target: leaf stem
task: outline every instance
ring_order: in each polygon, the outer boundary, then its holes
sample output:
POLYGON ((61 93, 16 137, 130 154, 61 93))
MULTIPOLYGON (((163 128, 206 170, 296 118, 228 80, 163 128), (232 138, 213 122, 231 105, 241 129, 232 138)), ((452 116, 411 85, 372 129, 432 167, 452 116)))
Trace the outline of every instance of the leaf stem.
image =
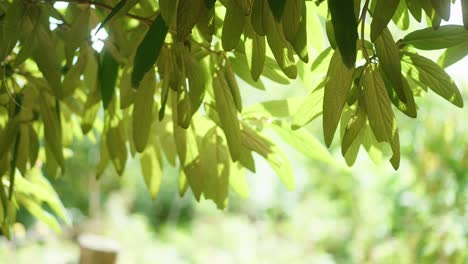
POLYGON ((360 17, 361 25, 361 42, 363 54, 368 64, 369 63, 372 62, 371 61, 368 53, 365 47, 365 27, 366 17, 369 10, 369 6, 370 0, 366 0, 361 13, 361 19, 360 17))

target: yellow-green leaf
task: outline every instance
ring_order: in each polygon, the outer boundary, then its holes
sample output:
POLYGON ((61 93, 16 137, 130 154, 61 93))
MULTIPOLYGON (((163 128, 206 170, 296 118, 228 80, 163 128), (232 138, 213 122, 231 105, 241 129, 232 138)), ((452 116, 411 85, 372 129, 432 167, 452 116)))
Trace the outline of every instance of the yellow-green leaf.
POLYGON ((156 86, 156 77, 154 71, 149 71, 145 76, 140 84, 140 88, 136 92, 133 113, 132 117, 133 133, 133 139, 135 147, 138 152, 143 152, 147 144, 150 133, 151 126, 153 122, 153 116, 154 94, 156 86))
POLYGON ((327 146, 331 145, 335 132, 339 122, 342 111, 346 101, 348 92, 351 87, 353 79, 353 68, 350 68, 344 64, 339 51, 336 50, 330 62, 325 85, 323 104, 323 127, 325 142, 327 146))

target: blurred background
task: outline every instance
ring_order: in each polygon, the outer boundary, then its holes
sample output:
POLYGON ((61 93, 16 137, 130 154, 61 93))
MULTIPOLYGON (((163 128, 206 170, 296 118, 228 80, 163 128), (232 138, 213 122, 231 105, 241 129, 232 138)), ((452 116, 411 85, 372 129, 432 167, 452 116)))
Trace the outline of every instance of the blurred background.
MULTIPOLYGON (((257 174, 248 174, 250 193, 249 198, 242 198, 231 192, 228 209, 220 212, 210 200, 197 203, 190 192, 179 198, 177 169, 166 164, 162 187, 157 199, 151 200, 141 175, 138 160, 130 161, 123 176, 119 178, 110 166, 98 182, 95 178, 95 166, 99 156, 99 145, 88 139, 77 141, 73 147, 73 157, 67 160, 65 174, 56 180, 49 179, 65 206, 72 223, 62 225, 62 233, 55 232, 23 210, 19 210, 12 240, 0 239, 0 263, 73 263, 77 263, 80 254, 78 236, 85 233, 101 235, 115 241, 119 246, 118 263, 468 263, 468 126, 467 122, 468 108, 458 109, 432 93, 417 99, 419 107, 418 118, 414 120, 398 114, 402 151, 402 164, 398 171, 392 170, 385 153, 373 153, 372 158, 362 149, 354 166, 348 169, 341 155, 337 138, 330 151, 337 164, 326 163, 305 157, 285 144, 280 144, 292 163, 295 171, 296 190, 288 191, 264 161, 257 159, 257 174)), ((297 82, 287 86, 267 85, 267 92, 259 92, 249 87, 243 88, 245 105, 269 100, 307 94, 312 87, 297 82)), ((447 69, 467 98, 468 86, 466 76, 468 61, 465 59, 447 69)), ((307 127, 319 140, 323 141, 320 117, 307 127)), ((437 60, 438 53, 432 57, 437 60)))

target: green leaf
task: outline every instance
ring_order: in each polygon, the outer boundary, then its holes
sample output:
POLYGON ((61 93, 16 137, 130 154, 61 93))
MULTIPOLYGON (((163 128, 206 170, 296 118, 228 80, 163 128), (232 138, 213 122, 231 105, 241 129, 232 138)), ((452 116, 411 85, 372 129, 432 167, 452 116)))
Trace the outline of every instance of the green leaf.
POLYGON ((250 69, 251 77, 254 81, 258 81, 258 80, 262 73, 264 68, 266 48, 265 37, 254 34, 252 39, 246 39, 245 44, 245 48, 246 56, 248 60, 248 64, 250 69))
POLYGON ((200 152, 195 133, 192 129, 184 129, 177 125, 178 116, 177 116, 176 97, 172 95, 173 123, 173 127, 175 143, 180 163, 181 169, 186 177, 188 184, 191 188, 196 199, 199 201, 204 188, 204 183, 205 173, 201 164, 200 152))
POLYGON ((404 52, 402 59, 403 62, 413 66, 410 75, 413 79, 417 80, 426 85, 433 91, 439 95, 453 104, 459 107, 463 107, 463 100, 459 90, 454 82, 451 78, 442 68, 432 61, 426 58, 414 53, 404 52))
POLYGON ((132 117, 133 133, 133 139, 137 152, 143 152, 147 144, 150 133, 151 127, 153 119, 154 94, 156 86, 156 79, 154 71, 149 71, 145 76, 140 84, 140 88, 137 90, 135 97, 133 113, 132 117))
MULTIPOLYGON (((304 63, 308 63, 309 59, 308 55, 307 36, 307 11, 305 7, 303 7, 302 10, 302 15, 299 26, 292 44, 295 51, 304 63)), ((289 31, 288 29, 285 31, 289 31)))
POLYGON ((46 211, 38 204, 31 200, 27 198, 23 198, 20 202, 23 207, 36 218, 44 223, 57 233, 61 234, 61 228, 58 222, 51 214, 46 211))
POLYGON ((55 43, 53 42, 48 30, 40 23, 37 34, 37 43, 36 47, 33 52, 33 58, 42 74, 49 84, 52 89, 53 93, 59 98, 61 99, 63 90, 61 80, 61 70, 60 61, 55 51, 57 50, 55 43))
MULTIPOLYGON (((272 12, 277 22, 278 20, 278 23, 281 19, 284 11, 285 5, 287 0, 268 0, 269 5, 272 12)), ((293 0, 288 0, 291 1, 293 0)))
POLYGON ((284 118, 289 117, 297 111, 299 106, 303 99, 298 97, 293 97, 283 100, 276 100, 268 101, 248 106, 244 110, 242 114, 242 118, 255 118, 259 116, 269 118, 273 117, 280 118, 284 118))
POLYGON ((205 4, 205 6, 209 9, 213 8, 216 2, 216 0, 204 0, 205 4))
POLYGON ((249 64, 248 63, 246 57, 242 55, 236 53, 236 57, 229 57, 229 61, 235 74, 244 81, 253 87, 258 89, 261 90, 265 90, 265 87, 261 79, 255 80, 252 78, 252 74, 250 73, 248 69, 248 68, 244 66, 249 64))
POLYGON ((89 39, 90 31, 89 25, 90 23, 90 8, 85 8, 84 10, 78 9, 79 11, 72 23, 71 27, 69 31, 67 31, 66 40, 65 52, 66 52, 67 65, 71 65, 73 61, 73 58, 77 49, 83 45, 89 39))
POLYGON ((267 41, 272 52, 279 66, 284 73, 291 79, 295 79, 297 76, 297 71, 296 64, 293 53, 291 44, 286 40, 284 35, 283 30, 282 24, 276 22, 273 18, 271 12, 265 12, 264 20, 266 21, 265 29, 267 37, 267 41))
POLYGON ((43 92, 39 93, 39 106, 41 117, 43 121, 44 125, 44 135, 46 143, 46 147, 48 148, 60 167, 64 169, 64 161, 62 141, 62 131, 59 119, 59 114, 55 110, 57 106, 52 104, 52 99, 43 92))
POLYGON ((240 6, 239 7, 235 1, 227 1, 226 12, 223 23, 222 36, 221 35, 222 45, 224 50, 229 51, 235 49, 238 45, 241 35, 243 32, 245 19, 244 18, 244 13, 240 6))
POLYGON ((450 0, 431 0, 432 5, 435 10, 440 17, 446 21, 450 20, 451 2, 450 0))
POLYGON ((395 118, 391 106, 391 102, 386 91, 385 85, 376 66, 370 66, 364 70, 363 82, 364 100, 366 111, 370 126, 378 142, 389 142, 393 151, 393 155, 391 159, 391 163, 396 170, 399 166, 400 155, 399 148, 398 131, 395 118))
POLYGON ((391 102, 386 90, 384 82, 375 66, 370 66, 364 70, 362 82, 365 106, 370 125, 376 137, 379 142, 386 141, 391 138, 393 122, 393 112, 391 106, 391 102))
POLYGON ((284 29, 284 34, 286 39, 292 44, 293 44, 297 34, 299 31, 301 21, 304 21, 304 24, 306 24, 305 17, 301 17, 305 12, 306 14, 304 6, 305 4, 303 0, 289 0, 284 2, 284 7, 283 16, 281 21, 284 29))
POLYGON ((177 11, 176 25, 176 29, 177 33, 175 36, 177 40, 181 42, 185 41, 190 34, 191 34, 194 27, 200 19, 200 17, 204 10, 207 10, 203 0, 179 0, 177 11))
POLYGON ((406 115, 412 118, 417 118, 417 109, 413 93, 407 80, 402 74, 401 76, 402 86, 402 90, 406 99, 406 102, 403 102, 398 96, 388 78, 381 68, 381 76, 386 86, 388 94, 391 100, 393 105, 395 106, 402 112, 406 115))
POLYGON ((455 46, 451 47, 445 50, 443 54, 439 57, 438 62, 438 63, 442 68, 446 68, 458 62, 464 58, 468 55, 468 42, 455 46))
POLYGON ((235 161, 239 159, 241 142, 239 121, 238 118, 234 100, 231 93, 228 89, 226 81, 220 71, 213 77, 213 86, 216 103, 216 108, 219 114, 219 115, 223 117, 220 121, 221 123, 221 127, 223 130, 226 137, 230 152, 232 160, 235 161))
POLYGON ((111 53, 106 50, 103 55, 102 62, 100 66, 99 72, 99 76, 101 96, 103 104, 104 109, 107 109, 113 98, 115 93, 116 84, 119 66, 111 54, 111 53))
POLYGON ((408 30, 410 25, 410 21, 409 12, 405 2, 405 0, 400 0, 399 3, 398 7, 392 19, 395 24, 401 29, 404 30, 408 30))
POLYGON ((229 174, 229 184, 236 193, 242 198, 247 198, 250 194, 249 186, 247 180, 246 174, 244 169, 240 166, 236 164, 231 164, 230 169, 231 167, 231 170, 229 174))
POLYGON ((356 44, 358 37, 357 28, 358 26, 354 11, 354 5, 353 1, 328 0, 328 5, 331 16, 331 21, 333 26, 334 36, 336 40, 337 47, 341 54, 341 57, 345 65, 349 68, 353 68, 355 64, 356 60, 357 53, 356 44))
POLYGON ((468 0, 461 0, 462 13, 463 19, 463 23, 465 28, 468 29, 468 0))
POLYGON ((210 162, 205 166, 206 172, 204 186, 204 195, 206 198, 214 201, 219 209, 224 209, 227 203, 229 180, 230 166, 229 153, 223 143, 223 138, 217 134, 217 127, 214 127, 209 130, 203 139, 202 147, 201 151, 202 151, 204 160, 210 162))
POLYGON ((162 166, 158 157, 159 152, 153 144, 149 145, 140 156, 140 161, 142 173, 147 187, 152 199, 156 199, 160 189, 162 176, 163 176, 162 166))
POLYGON ((231 67, 229 61, 227 61, 225 66, 224 69, 224 76, 229 89, 237 109, 240 112, 238 113, 242 112, 242 101, 240 91, 238 84, 231 67))
MULTIPOLYGON (((105 27, 109 22, 118 17, 125 14, 137 4, 141 0, 120 0, 114 7, 101 23, 95 34, 105 27)), ((178 1, 174 1, 172 2, 176 2, 178 1)))
POLYGON ((463 44, 468 42, 468 32, 463 26, 455 25, 444 25, 436 30, 432 28, 427 28, 420 30, 414 31, 405 36, 402 43, 407 45, 411 45, 418 49, 425 50, 429 50, 444 49, 463 44))
POLYGON ((177 92, 177 107, 178 125, 185 129, 187 129, 190 125, 192 118, 192 112, 190 99, 188 95, 188 91, 186 86, 184 84, 177 92))
POLYGON ((282 125, 274 123, 272 127, 279 136, 287 143, 299 152, 309 158, 327 163, 329 164, 336 165, 335 161, 328 151, 325 146, 322 145, 318 139, 317 139, 304 129, 294 131, 282 125))
POLYGON ((420 0, 405 0, 407 5, 408 9, 414 18, 419 22, 421 22, 422 14, 422 6, 420 2, 420 0))
POLYGON ((184 57, 185 61, 185 69, 189 87, 188 93, 190 100, 191 111, 193 115, 199 108, 203 101, 205 94, 206 90, 211 82, 211 72, 209 68, 210 59, 208 56, 200 60, 195 59, 192 55, 187 52, 184 57))
POLYGON ((13 1, 9 6, 1 21, 0 28, 2 32, 2 38, 0 48, 0 61, 3 62, 6 56, 8 56, 16 45, 17 41, 19 40, 22 24, 24 20, 23 17, 26 10, 24 1, 13 1))
POLYGON ((245 16, 249 16, 251 11, 252 1, 253 0, 234 0, 237 4, 238 6, 242 8, 244 15, 245 16))
POLYGON ((269 7, 267 0, 253 0, 252 11, 250 18, 251 16, 251 22, 252 26, 256 33, 260 36, 265 36, 266 34, 266 29, 268 21, 265 20, 265 16, 266 17, 268 12, 270 12, 269 7))
POLYGON ((111 160, 118 175, 122 175, 124 171, 127 159, 127 150, 125 132, 122 121, 119 121, 115 119, 108 122, 105 138, 102 139, 106 141, 107 151, 108 155, 111 160))
POLYGON ((346 154, 357 138, 365 126, 366 122, 366 115, 365 108, 359 103, 355 112, 351 118, 346 126, 342 141, 341 150, 343 157, 346 157, 346 154))
POLYGON ((159 0, 159 6, 161 14, 164 20, 166 25, 174 25, 176 22, 177 12, 178 0, 159 0))
POLYGON ((379 59, 380 64, 387 77, 388 77, 393 88, 401 101, 406 102, 407 100, 403 91, 403 86, 401 78, 401 71, 400 52, 389 30, 386 27, 375 41, 375 45, 376 53, 379 59))
POLYGON ((266 159, 266 160, 282 181, 289 190, 294 190, 294 178, 292 168, 290 163, 285 154, 276 146, 259 133, 253 130, 247 126, 243 126, 242 133, 242 143, 246 148, 255 152, 259 154, 266 159))
MULTIPOLYGON (((364 146, 368 154, 374 163, 379 163, 382 158, 382 152, 380 148, 382 144, 377 142, 373 134, 371 129, 368 124, 364 124, 366 125, 359 131, 357 135, 354 139, 351 144, 348 148, 345 154, 343 154, 344 157, 348 166, 352 166, 355 162, 359 153, 361 145, 364 146)), ((349 124, 352 120, 354 118, 355 112, 353 112, 351 108, 347 108, 345 112, 343 113, 341 121, 342 124, 349 124)), ((346 139, 344 138, 346 133, 347 126, 343 125, 341 128, 341 132, 343 140, 349 140, 353 138, 346 139)), ((364 109, 364 107, 361 108, 364 109)))
POLYGON ((342 111, 346 101, 348 92, 351 87, 353 79, 353 69, 344 64, 339 51, 335 51, 330 63, 326 79, 323 103, 323 127, 325 142, 327 146, 331 145, 335 132, 339 122, 342 111))
POLYGON ((161 15, 158 15, 151 25, 148 31, 142 41, 139 45, 136 52, 134 60, 134 66, 131 78, 132 85, 135 89, 138 87, 140 82, 143 78, 146 73, 153 67, 157 60, 167 34, 168 28, 165 23, 161 15))
POLYGON ((375 6, 373 15, 373 19, 371 23, 371 40, 374 42, 380 35, 384 29, 385 29, 397 10, 400 0, 377 0, 375 6))
POLYGON ((323 88, 325 84, 323 81, 321 84, 308 95, 302 103, 297 111, 293 116, 292 123, 292 129, 296 130, 306 125, 322 114, 323 110, 323 106, 324 90, 323 88))

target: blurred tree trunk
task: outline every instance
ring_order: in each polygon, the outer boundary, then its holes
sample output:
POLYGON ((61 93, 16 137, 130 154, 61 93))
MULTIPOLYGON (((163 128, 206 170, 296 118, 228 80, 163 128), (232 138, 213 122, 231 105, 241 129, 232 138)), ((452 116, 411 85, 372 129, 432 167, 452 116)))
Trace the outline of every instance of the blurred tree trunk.
POLYGON ((79 264, 115 264, 117 259, 119 248, 118 244, 113 240, 107 238, 94 235, 83 235, 79 237, 80 251, 80 257, 79 264))

